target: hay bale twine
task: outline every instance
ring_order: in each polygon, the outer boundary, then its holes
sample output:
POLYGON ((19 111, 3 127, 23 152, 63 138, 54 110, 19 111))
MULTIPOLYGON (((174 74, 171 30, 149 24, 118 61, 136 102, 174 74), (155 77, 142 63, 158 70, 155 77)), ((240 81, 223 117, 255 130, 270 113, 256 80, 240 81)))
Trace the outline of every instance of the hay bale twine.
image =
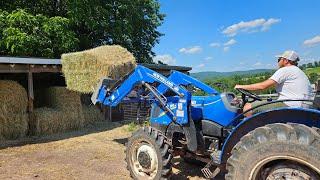
POLYGON ((63 54, 61 58, 62 62, 62 70, 64 74, 66 80, 67 88, 71 90, 87 93, 93 92, 97 84, 102 77, 109 77, 113 79, 117 79, 125 75, 133 69, 134 69, 136 65, 136 61, 133 55, 126 49, 118 45, 112 45, 110 46, 106 45, 91 49, 86 51, 63 54))
POLYGON ((28 104, 28 99, 26 90, 18 83, 14 81, 10 81, 0 80, 0 139, 4 140, 5 139, 14 139, 19 138, 25 136, 28 130, 28 115, 26 112, 28 104))

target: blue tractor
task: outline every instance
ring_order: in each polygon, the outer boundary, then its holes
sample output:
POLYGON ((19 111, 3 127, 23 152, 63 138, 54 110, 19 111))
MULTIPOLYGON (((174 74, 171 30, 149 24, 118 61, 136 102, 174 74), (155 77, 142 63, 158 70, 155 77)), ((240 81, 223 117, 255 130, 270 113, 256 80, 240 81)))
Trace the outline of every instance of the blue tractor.
MULTIPOLYGON (((290 99, 281 101, 302 101, 313 104, 312 108, 292 108, 288 107, 273 109, 256 114, 248 118, 243 115, 247 112, 242 112, 242 106, 248 101, 261 101, 260 97, 242 89, 237 89, 242 95, 242 101, 235 101, 236 97, 233 93, 220 93, 211 87, 185 74, 174 71, 167 77, 142 66, 137 66, 134 70, 116 82, 108 78, 102 79, 92 97, 93 104, 100 103, 107 106, 117 106, 136 85, 141 84, 149 93, 148 97, 151 103, 150 127, 144 127, 134 132, 128 140, 126 147, 126 157, 127 167, 133 179, 166 179, 170 177, 172 170, 171 160, 175 156, 179 156, 186 160, 200 162, 204 164, 201 170, 206 178, 213 178, 220 172, 225 174, 225 179, 233 180, 288 179, 320 179, 320 111, 317 97, 314 101, 306 100, 296 100, 290 99), (206 92, 207 96, 193 96, 190 87, 196 88, 206 92)), ((280 101, 271 101, 267 103, 275 103, 280 101)))

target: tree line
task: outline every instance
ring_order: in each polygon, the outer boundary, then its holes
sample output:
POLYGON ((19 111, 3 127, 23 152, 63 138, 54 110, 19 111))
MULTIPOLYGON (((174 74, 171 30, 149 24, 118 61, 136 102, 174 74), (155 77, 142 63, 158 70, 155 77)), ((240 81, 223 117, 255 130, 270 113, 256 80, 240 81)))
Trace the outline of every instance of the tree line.
POLYGON ((152 50, 155 44, 159 42, 159 37, 163 35, 157 29, 163 22, 165 15, 160 12, 160 3, 156 0, 93 0, 89 1, 85 0, 40 0, 36 1, 30 0, 2 0, 0 3, 0 56, 25 56, 55 58, 59 58, 62 53, 87 49, 102 45, 118 44, 128 49, 136 58, 138 62, 152 63, 152 58, 155 54, 152 50))
POLYGON ((300 69, 305 70, 308 68, 311 68, 320 67, 320 61, 313 61, 315 62, 306 63, 308 64, 303 64, 300 66, 299 67, 300 69))

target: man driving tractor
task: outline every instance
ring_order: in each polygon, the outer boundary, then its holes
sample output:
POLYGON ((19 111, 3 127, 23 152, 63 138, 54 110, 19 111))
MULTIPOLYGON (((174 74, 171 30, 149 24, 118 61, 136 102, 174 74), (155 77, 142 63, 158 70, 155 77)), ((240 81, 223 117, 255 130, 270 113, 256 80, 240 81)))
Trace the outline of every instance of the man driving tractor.
MULTIPOLYGON (((242 89, 252 91, 263 90, 275 86, 276 90, 279 95, 278 100, 295 99, 312 99, 312 91, 310 83, 308 78, 304 72, 297 66, 300 59, 298 55, 295 51, 287 50, 282 54, 277 56, 279 69, 268 79, 262 82, 246 85, 235 85, 234 89, 242 89)), ((247 113, 246 112, 246 116, 250 116, 255 113, 263 111, 269 109, 280 107, 303 107, 304 105, 303 101, 284 101, 261 106, 247 113)), ((243 112, 260 105, 266 103, 266 101, 256 101, 252 103, 246 103, 243 108, 243 112)))

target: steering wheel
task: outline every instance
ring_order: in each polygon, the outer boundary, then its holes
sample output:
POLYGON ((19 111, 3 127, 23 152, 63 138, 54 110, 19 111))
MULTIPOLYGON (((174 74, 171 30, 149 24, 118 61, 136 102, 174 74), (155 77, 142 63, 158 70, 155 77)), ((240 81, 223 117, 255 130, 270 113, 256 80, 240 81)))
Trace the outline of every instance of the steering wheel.
POLYGON ((242 95, 243 105, 248 102, 251 103, 255 101, 262 101, 262 98, 259 96, 251 92, 244 89, 239 88, 235 89, 240 92, 242 95), (248 97, 252 99, 253 100, 248 100, 247 96, 248 97))

